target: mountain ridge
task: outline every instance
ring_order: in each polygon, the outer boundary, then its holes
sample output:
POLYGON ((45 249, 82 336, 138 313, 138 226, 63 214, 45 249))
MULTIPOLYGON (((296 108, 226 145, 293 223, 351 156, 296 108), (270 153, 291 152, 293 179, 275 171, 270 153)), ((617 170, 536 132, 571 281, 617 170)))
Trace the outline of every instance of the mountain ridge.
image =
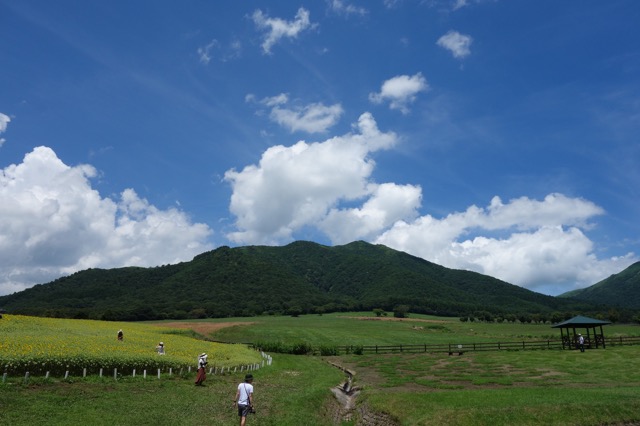
POLYGON ((225 246, 195 256, 191 261, 149 268, 131 267, 108 269, 89 269, 0 298, 0 306, 10 312, 39 315, 120 320, 137 320, 194 317, 215 317, 314 313, 381 308, 390 312, 396 305, 406 305, 414 312, 444 315, 467 315, 481 310, 495 314, 548 313, 555 311, 588 311, 594 308, 593 303, 543 295, 489 276, 469 271, 451 269, 385 246, 356 241, 342 246, 328 246, 306 241, 296 241, 284 246, 246 246, 232 248, 225 246))

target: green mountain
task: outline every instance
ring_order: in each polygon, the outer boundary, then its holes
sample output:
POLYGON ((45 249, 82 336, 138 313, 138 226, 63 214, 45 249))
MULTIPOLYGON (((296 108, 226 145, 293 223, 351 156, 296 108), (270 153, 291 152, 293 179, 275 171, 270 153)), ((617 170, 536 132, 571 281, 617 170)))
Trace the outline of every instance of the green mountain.
POLYGON ((13 313, 20 314, 115 320, 142 320, 167 318, 249 316, 267 313, 283 313, 290 314, 379 309, 391 311, 398 305, 408 305, 412 312, 445 315, 463 315, 480 311, 496 314, 549 313, 554 311, 589 310, 591 304, 542 295, 479 273, 450 269, 381 245, 374 245, 360 241, 341 246, 330 247, 308 242, 298 241, 282 247, 252 246, 234 248, 224 247, 198 255, 191 262, 148 268, 132 267, 112 269, 90 269, 7 296, 0 297, 0 306, 13 313))
POLYGON ((568 297, 596 304, 602 304, 606 305, 632 309, 640 309, 640 262, 636 262, 621 272, 613 275, 589 287, 565 293, 558 297, 568 297))

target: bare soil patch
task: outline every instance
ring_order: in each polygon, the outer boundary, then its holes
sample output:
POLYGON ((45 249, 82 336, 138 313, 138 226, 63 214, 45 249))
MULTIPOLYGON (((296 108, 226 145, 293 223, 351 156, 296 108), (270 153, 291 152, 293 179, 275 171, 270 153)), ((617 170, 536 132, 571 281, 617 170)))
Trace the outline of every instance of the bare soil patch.
POLYGON ((223 322, 219 323, 211 322, 185 322, 177 321, 175 322, 158 323, 153 325, 162 327, 178 329, 190 329, 199 334, 207 336, 223 328, 244 325, 250 325, 255 323, 253 322, 223 322))

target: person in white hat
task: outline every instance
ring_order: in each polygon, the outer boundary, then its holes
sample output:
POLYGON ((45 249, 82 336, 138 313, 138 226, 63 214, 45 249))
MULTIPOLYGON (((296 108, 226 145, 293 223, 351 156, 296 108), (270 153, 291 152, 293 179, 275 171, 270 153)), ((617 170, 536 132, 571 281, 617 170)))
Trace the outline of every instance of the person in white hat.
POLYGON ((208 357, 206 353, 202 353, 198 358, 198 369, 195 384, 197 386, 202 386, 204 381, 206 380, 206 372, 205 370, 208 363, 207 361, 207 357, 208 357))
POLYGON ((164 344, 163 342, 159 342, 158 346, 156 348, 157 353, 160 355, 165 355, 165 351, 164 344))

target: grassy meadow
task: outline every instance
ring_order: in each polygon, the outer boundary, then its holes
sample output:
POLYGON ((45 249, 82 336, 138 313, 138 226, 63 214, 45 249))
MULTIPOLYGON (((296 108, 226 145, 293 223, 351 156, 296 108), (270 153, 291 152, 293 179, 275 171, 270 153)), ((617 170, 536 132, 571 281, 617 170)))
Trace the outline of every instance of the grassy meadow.
MULTIPOLYGON (((640 346, 610 346, 606 349, 579 351, 545 350, 466 352, 462 355, 428 354, 351 355, 320 357, 273 354, 273 365, 254 371, 257 413, 248 420, 251 425, 346 425, 369 424, 410 425, 618 425, 640 423, 640 346), (344 373, 332 365, 339 365, 355 373, 353 383, 358 390, 355 409, 347 413, 341 408, 330 390, 344 381, 344 373)), ((73 377, 67 380, 34 378, 27 384, 15 377, 0 385, 0 423, 16 425, 38 424, 141 425, 151 424, 193 425, 202 424, 215 425, 238 424, 230 403, 242 373, 209 376, 204 387, 193 386, 192 375, 153 378, 73 377)), ((458 319, 411 315, 405 320, 377 319, 371 312, 300 316, 296 318, 272 316, 186 322, 194 329, 202 330, 202 323, 222 325, 206 335, 209 339, 236 342, 270 341, 291 344, 303 342, 310 345, 361 345, 458 343, 558 339, 560 332, 546 324, 510 324, 462 323, 458 319)), ((115 333, 119 327, 125 329, 125 342, 136 333, 159 333, 165 343, 172 337, 190 339, 195 346, 214 343, 197 340, 182 331, 157 326, 162 324, 106 323, 105 332, 116 345, 115 333)), ((640 325, 610 325, 604 327, 606 339, 640 335, 640 325)), ((75 320, 79 329, 99 327, 91 322, 75 320)), ((4 332, 0 337, 0 361, 7 347, 4 332)), ((152 351, 158 339, 157 335, 144 344, 145 350, 152 351)), ((238 349, 246 345, 230 345, 238 349)))

